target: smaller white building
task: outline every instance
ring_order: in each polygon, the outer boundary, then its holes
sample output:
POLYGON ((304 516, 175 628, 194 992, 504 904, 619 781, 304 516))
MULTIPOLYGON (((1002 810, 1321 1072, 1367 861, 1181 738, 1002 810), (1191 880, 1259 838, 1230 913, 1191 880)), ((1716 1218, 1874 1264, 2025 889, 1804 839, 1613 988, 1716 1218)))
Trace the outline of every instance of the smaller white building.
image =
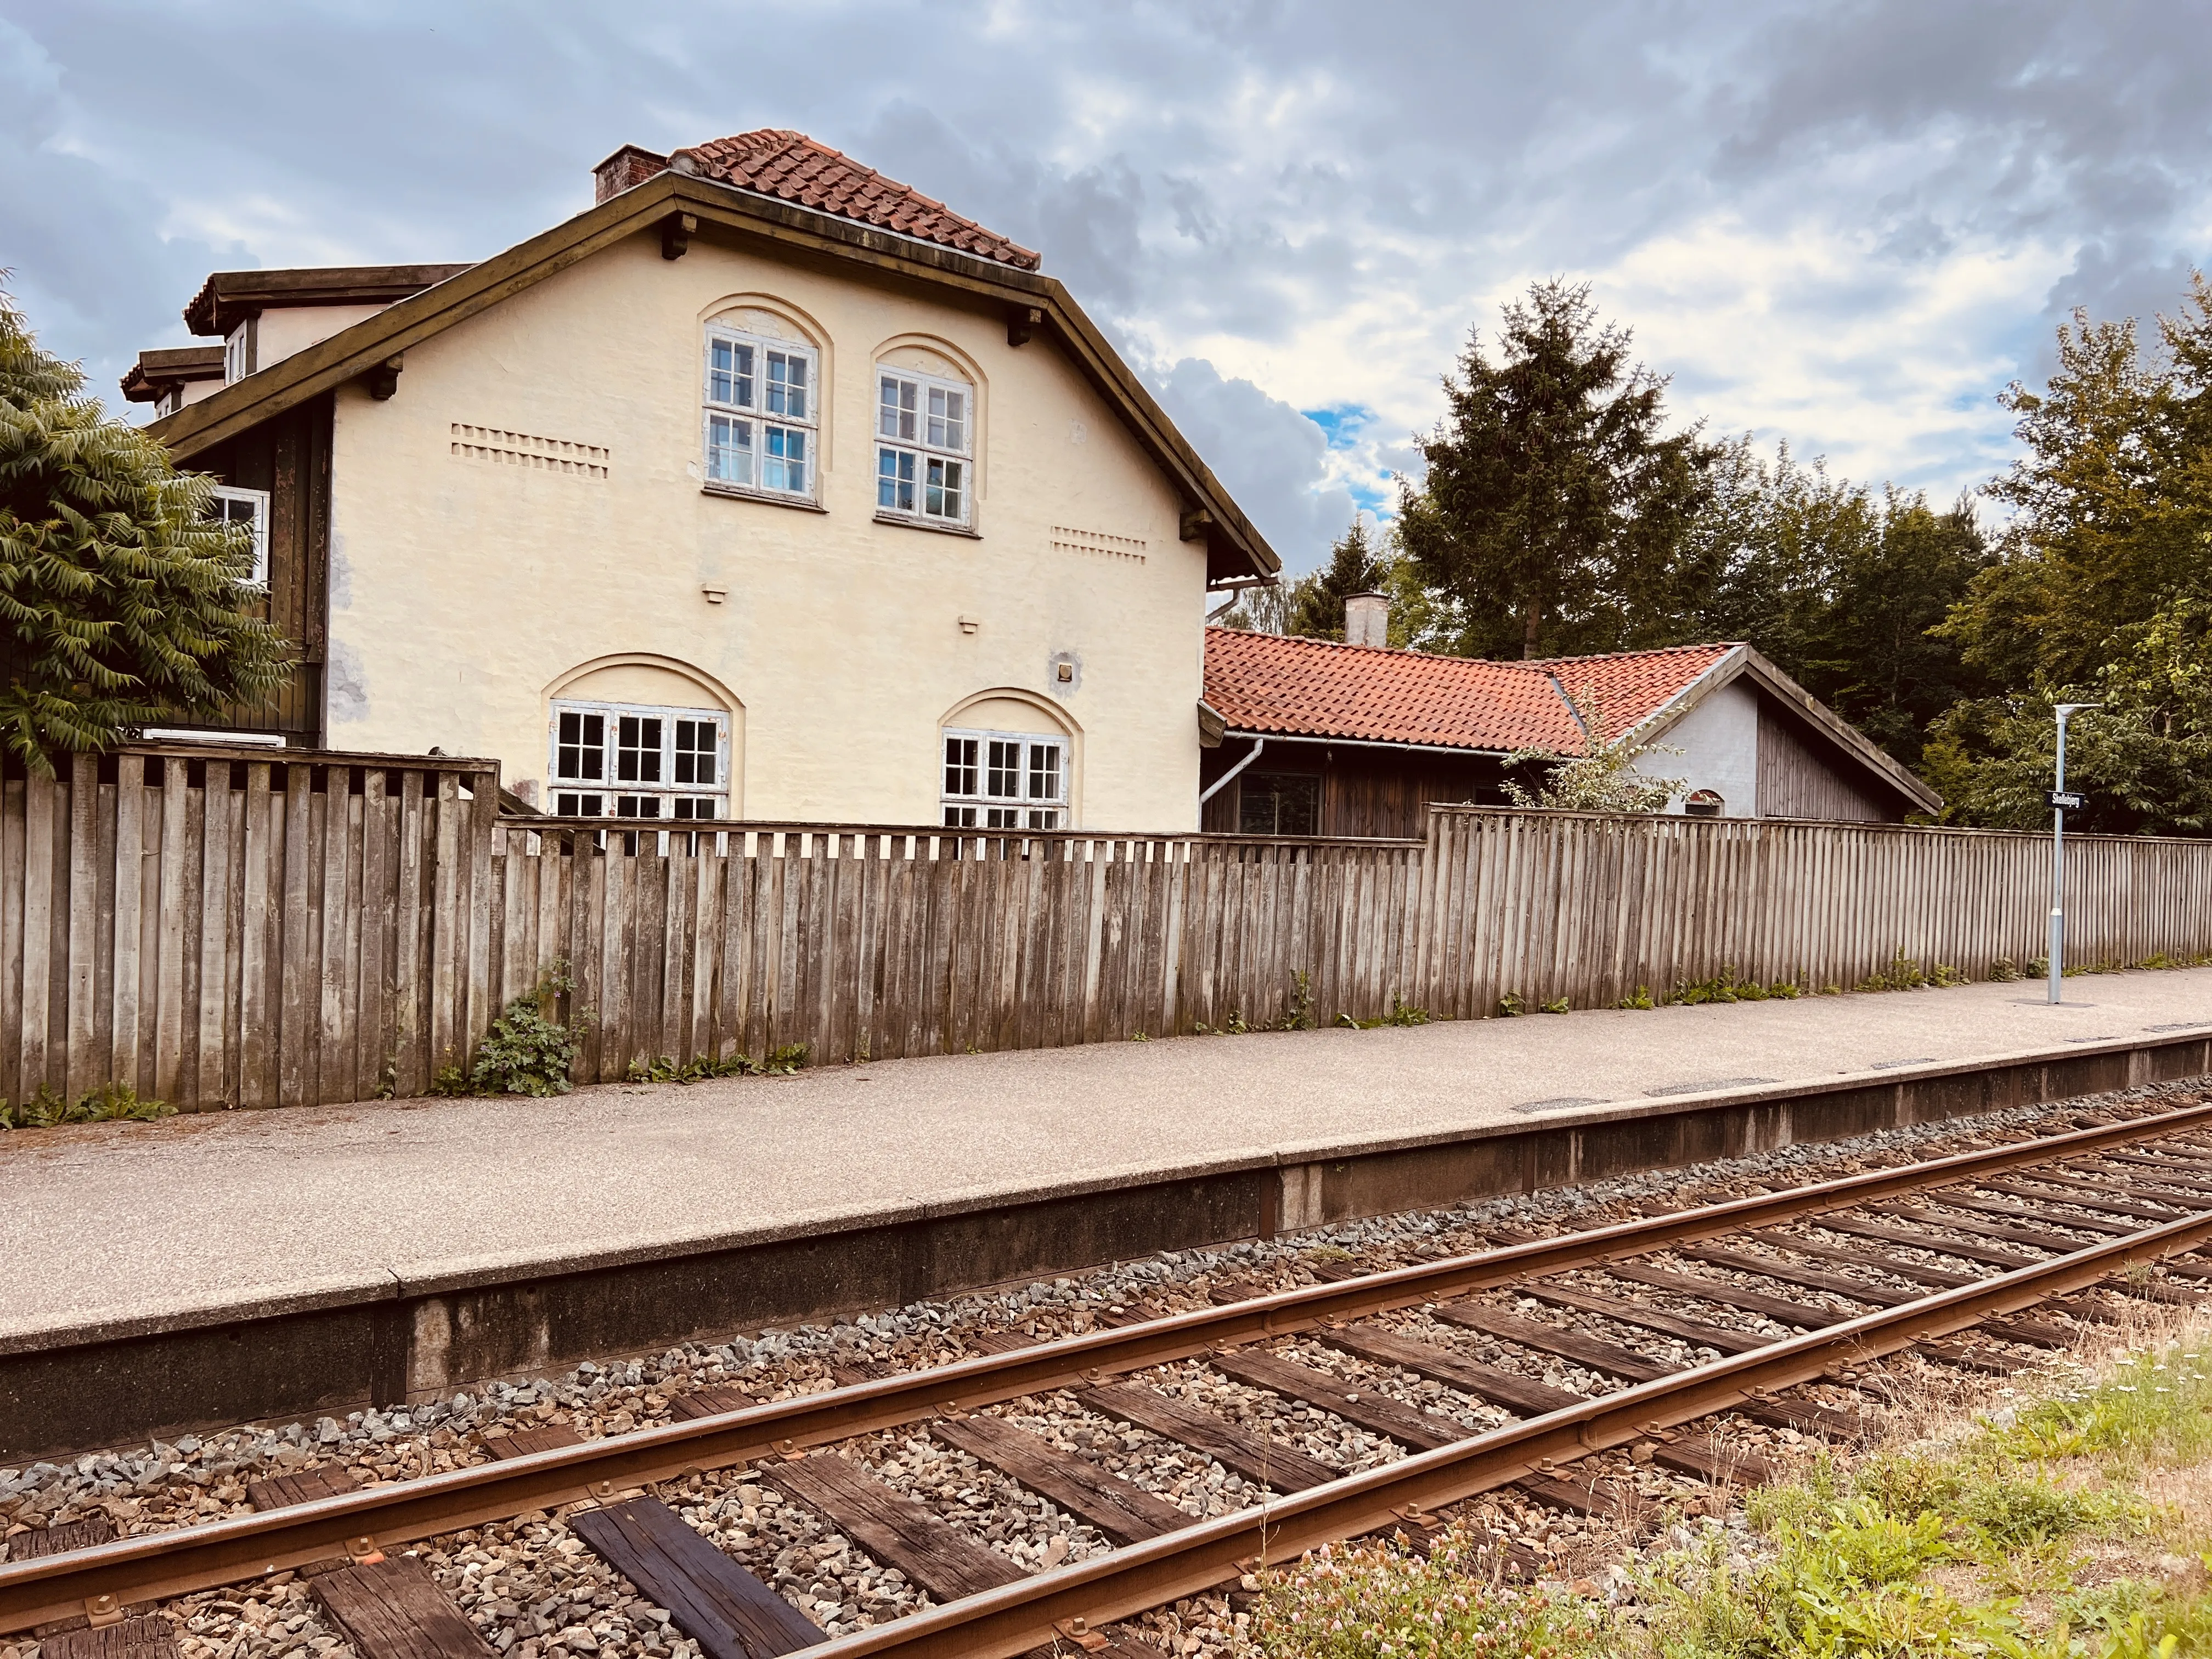
MULTIPOLYGON (((1494 662, 1210 628, 1206 653, 1206 702, 1220 720, 1220 739, 1203 766, 1204 827, 1222 832, 1418 836, 1429 802, 1502 802, 1509 754, 1528 749, 1582 753, 1592 733, 1650 746, 1636 769, 1682 783, 1666 811, 1702 816, 1891 823, 1942 808, 1938 794, 1747 644, 1724 642, 1570 659, 1494 662)), ((1377 618, 1362 614, 1346 629, 1360 639, 1382 638, 1377 618)))

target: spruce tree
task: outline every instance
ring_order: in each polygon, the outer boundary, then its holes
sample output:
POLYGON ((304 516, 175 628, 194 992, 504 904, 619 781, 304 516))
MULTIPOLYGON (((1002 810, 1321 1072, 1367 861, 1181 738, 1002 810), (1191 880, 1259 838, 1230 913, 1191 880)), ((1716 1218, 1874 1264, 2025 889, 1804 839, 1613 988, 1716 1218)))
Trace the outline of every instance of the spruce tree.
POLYGON ((1446 376, 1449 415, 1428 437, 1416 440, 1426 465, 1421 485, 1402 489, 1400 538, 1426 584, 1458 602, 1467 654, 1534 656, 1640 647, 1670 634, 1683 599, 1679 571, 1683 547, 1707 497, 1705 476, 1718 452, 1692 430, 1668 434, 1663 380, 1630 359, 1627 331, 1600 322, 1586 287, 1553 280, 1533 284, 1526 301, 1508 303, 1494 356, 1472 334, 1455 376, 1446 376))
POLYGON ((251 530, 208 520, 213 487, 206 477, 178 471, 160 443, 106 412, 86 392, 83 371, 41 349, 13 300, 0 291, 0 731, 7 746, 38 773, 51 773, 54 753, 106 750, 151 721, 213 718, 227 707, 254 702, 283 682, 290 665, 288 642, 258 617, 251 530))
POLYGON ((1330 565, 1297 580, 1287 598, 1285 634, 1340 641, 1345 639, 1345 599, 1355 593, 1382 591, 1389 579, 1389 566, 1372 549, 1364 521, 1356 517, 1344 535, 1334 544, 1330 565))

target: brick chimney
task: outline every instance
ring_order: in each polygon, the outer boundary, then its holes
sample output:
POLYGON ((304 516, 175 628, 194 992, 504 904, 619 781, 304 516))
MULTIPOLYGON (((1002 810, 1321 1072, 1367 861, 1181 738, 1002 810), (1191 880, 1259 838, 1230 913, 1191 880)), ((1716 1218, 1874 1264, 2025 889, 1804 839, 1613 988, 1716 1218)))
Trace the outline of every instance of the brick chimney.
POLYGON ((1383 592, 1366 592, 1347 595, 1345 603, 1345 640, 1348 644, 1388 648, 1389 599, 1383 592))
POLYGON ((669 161, 667 157, 627 143, 595 167, 595 205, 668 169, 669 161))

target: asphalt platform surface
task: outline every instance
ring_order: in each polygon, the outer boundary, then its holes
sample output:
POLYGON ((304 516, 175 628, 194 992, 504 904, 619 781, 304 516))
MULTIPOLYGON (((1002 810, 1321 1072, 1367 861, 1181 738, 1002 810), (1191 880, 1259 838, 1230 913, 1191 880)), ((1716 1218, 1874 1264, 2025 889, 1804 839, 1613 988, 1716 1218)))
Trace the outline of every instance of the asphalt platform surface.
POLYGON ((1263 1163, 1453 1137, 1482 1127, 1680 1106, 1695 1097, 1938 1062, 1994 1060, 2212 1023, 2212 968, 2076 978, 2054 1008, 2034 982, 1648 1011, 1601 1011, 1364 1031, 1327 1030, 895 1060, 810 1071, 794 1078, 585 1088, 556 1100, 421 1100, 232 1113, 0 1135, 0 1349, 306 1306, 462 1274, 503 1276, 616 1253, 642 1257, 1263 1163))

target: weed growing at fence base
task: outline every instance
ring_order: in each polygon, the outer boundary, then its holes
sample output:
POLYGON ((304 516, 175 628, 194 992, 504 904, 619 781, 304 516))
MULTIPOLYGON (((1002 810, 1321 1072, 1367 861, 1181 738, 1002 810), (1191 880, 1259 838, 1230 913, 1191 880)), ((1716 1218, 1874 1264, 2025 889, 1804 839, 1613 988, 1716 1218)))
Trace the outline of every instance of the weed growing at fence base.
MULTIPOLYGON (((1255 1026, 1247 1020, 1240 1009, 1232 1009, 1224 1024, 1216 1027, 1201 1021, 1194 1023, 1193 1030, 1195 1035, 1243 1035, 1257 1031, 1287 1031, 1315 1029, 1310 974, 1302 969, 1293 971, 1291 988, 1285 998, 1283 1012, 1276 1018, 1255 1026)), ((1148 1040, 1140 1033, 1133 1035, 1131 1040, 1148 1040)), ((1340 1016, 1340 1024, 1348 1017, 1340 1016)))
POLYGON ((0 1098, 0 1131, 105 1121, 149 1121, 176 1114, 177 1108, 158 1099, 141 1099, 129 1085, 105 1084, 92 1090, 72 1103, 45 1086, 31 1099, 17 1106, 0 1098))
POLYGON ((759 1060, 739 1053, 724 1059, 702 1057, 680 1064, 665 1055, 651 1062, 633 1061, 625 1077, 630 1083, 689 1083, 718 1078, 795 1075, 805 1066, 811 1051, 808 1043, 794 1042, 773 1048, 759 1060))
POLYGON ((589 1009, 579 1013, 574 1028, 551 1019, 546 1006, 574 988, 568 962, 563 957, 550 963, 532 993, 510 1001, 480 1042, 467 1070, 455 1064, 441 1069, 434 1081, 433 1092, 447 1096, 509 1094, 545 1097, 569 1092, 573 1069, 581 1056, 581 1037, 593 1018, 589 1009))
POLYGON ((1431 1023, 1431 1016, 1425 1009, 1406 1003, 1399 994, 1393 992, 1389 1013, 1366 1020, 1357 1019, 1348 1013, 1340 1013, 1336 1023, 1340 1027, 1356 1030, 1372 1030, 1388 1027, 1415 1027, 1431 1023))

